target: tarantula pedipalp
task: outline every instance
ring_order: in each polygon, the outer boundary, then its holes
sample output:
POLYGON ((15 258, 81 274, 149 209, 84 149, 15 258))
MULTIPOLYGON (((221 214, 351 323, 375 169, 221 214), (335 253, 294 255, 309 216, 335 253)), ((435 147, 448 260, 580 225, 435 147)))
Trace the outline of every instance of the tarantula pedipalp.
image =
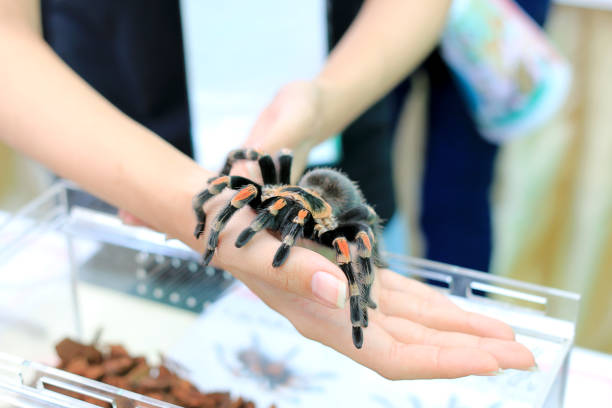
POLYGON ((204 231, 206 216, 203 206, 205 202, 228 187, 238 191, 231 200, 219 213, 211 226, 206 249, 203 255, 203 264, 208 264, 213 257, 221 231, 234 213, 247 204, 257 212, 257 216, 239 236, 234 244, 239 248, 247 244, 255 234, 265 228, 280 231, 282 242, 272 261, 273 266, 277 267, 283 264, 296 240, 303 237, 332 248, 336 250, 336 261, 348 280, 350 297, 349 301, 353 343, 359 349, 363 343, 363 328, 368 327, 368 308, 377 308, 376 304, 371 298, 371 288, 374 281, 373 265, 384 266, 378 250, 380 220, 376 213, 365 201, 363 195, 355 183, 342 173, 330 168, 318 168, 305 173, 295 186, 290 183, 292 156, 288 150, 283 150, 278 157, 278 172, 272 156, 250 149, 237 149, 229 154, 220 175, 209 180, 208 188, 196 195, 193 200, 193 207, 198 221, 194 233, 197 239, 204 231), (251 160, 259 163, 263 181, 261 185, 245 177, 228 175, 237 160, 251 160))

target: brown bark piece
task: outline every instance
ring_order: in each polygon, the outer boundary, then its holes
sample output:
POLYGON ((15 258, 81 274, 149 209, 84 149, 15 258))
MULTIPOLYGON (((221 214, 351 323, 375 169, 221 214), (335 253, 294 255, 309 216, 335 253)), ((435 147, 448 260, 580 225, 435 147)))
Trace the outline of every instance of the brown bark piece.
POLYGON ((89 363, 94 364, 100 363, 102 359, 102 355, 95 347, 79 343, 70 339, 66 338, 56 345, 56 352, 64 364, 78 357, 84 357, 89 363))
POLYGON ((135 365, 125 376, 129 381, 135 383, 144 378, 148 378, 150 375, 151 368, 146 362, 142 362, 135 365))
POLYGON ((77 375, 84 375, 89 367, 87 360, 84 357, 78 356, 73 359, 67 362, 65 369, 67 371, 77 375))
POLYGON ((122 345, 117 344, 113 344, 109 346, 109 355, 111 359, 122 357, 129 357, 129 353, 127 351, 122 345))
MULTIPOLYGON (((61 360, 60 367, 72 373, 103 382, 116 387, 132 391, 160 400, 188 408, 256 408, 255 404, 242 398, 232 399, 228 392, 201 393, 191 382, 181 378, 166 366, 152 367, 147 363, 144 357, 131 357, 125 348, 118 344, 111 345, 106 348, 106 353, 102 353, 92 345, 85 345, 69 339, 64 339, 56 345, 56 350, 61 360)), ((110 408, 110 404, 84 395, 58 390, 65 394, 106 408, 110 408)))
POLYGON ((113 386, 124 389, 131 390, 131 387, 129 382, 126 378, 119 376, 105 376, 102 380, 102 382, 106 383, 113 386))
POLYGON ((83 356, 87 359, 90 364, 98 364, 102 362, 102 353, 93 346, 88 345, 83 347, 83 356))
POLYGON ((153 378, 147 377, 138 382, 138 387, 146 392, 155 391, 168 391, 172 384, 172 380, 169 378, 153 378))
POLYGON ((129 357, 119 357, 121 358, 112 359, 104 361, 102 365, 104 369, 105 375, 121 375, 126 373, 132 368, 134 364, 133 360, 129 357))
POLYGON ((104 369, 102 365, 91 365, 84 371, 82 375, 85 377, 96 380, 99 380, 105 373, 104 369))

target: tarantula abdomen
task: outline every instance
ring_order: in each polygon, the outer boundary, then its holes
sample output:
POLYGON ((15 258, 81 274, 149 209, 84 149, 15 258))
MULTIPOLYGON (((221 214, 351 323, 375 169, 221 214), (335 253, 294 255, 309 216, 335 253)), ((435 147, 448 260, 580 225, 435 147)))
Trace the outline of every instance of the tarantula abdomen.
POLYGON ((219 234, 236 211, 248 204, 258 213, 249 226, 242 231, 234 244, 238 247, 244 247, 260 230, 267 229, 281 231, 281 243, 272 261, 274 267, 280 267, 289 256, 291 248, 299 238, 309 239, 334 249, 336 253, 336 262, 347 278, 349 290, 350 319, 352 326, 352 338, 355 346, 361 349, 363 342, 363 328, 368 327, 368 308, 376 309, 376 304, 371 298, 371 290, 374 280, 374 265, 379 266, 383 264, 378 251, 380 220, 376 213, 365 201, 363 195, 355 183, 342 173, 330 168, 319 168, 305 173, 295 186, 290 183, 292 157, 289 151, 283 149, 278 158, 278 170, 272 157, 252 149, 240 149, 231 151, 219 176, 209 180, 208 188, 196 195, 193 200, 193 207, 198 221, 194 233, 198 239, 204 230, 207 216, 203 208, 205 202, 227 188, 239 190, 217 216, 212 225, 202 263, 208 264, 214 255, 218 242, 219 234), (251 160, 258 161, 263 181, 262 185, 245 177, 228 175, 237 160, 251 160))

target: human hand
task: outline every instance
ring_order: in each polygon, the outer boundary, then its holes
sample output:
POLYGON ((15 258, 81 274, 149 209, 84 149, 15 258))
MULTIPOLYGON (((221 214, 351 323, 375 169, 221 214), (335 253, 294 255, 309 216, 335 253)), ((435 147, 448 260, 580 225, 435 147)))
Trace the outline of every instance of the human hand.
POLYGON ((297 81, 285 85, 280 89, 271 103, 263 110, 252 129, 245 143, 245 147, 250 147, 273 154, 283 148, 287 148, 293 151, 293 174, 301 174, 306 166, 307 157, 310 150, 327 136, 323 120, 324 100, 321 86, 315 81, 297 81))
POLYGON ((485 316, 463 311, 442 294, 422 283, 402 276, 387 269, 378 270, 377 296, 378 308, 370 313, 369 327, 364 331, 364 346, 359 350, 353 346, 347 310, 333 310, 288 293, 259 286, 260 292, 267 292, 268 304, 285 315, 302 335, 331 347, 359 363, 372 369, 388 379, 454 378, 469 375, 496 375, 502 368, 528 369, 535 366, 535 360, 528 349, 515 341, 512 329, 504 323, 485 316))
MULTIPOLYGON (((461 310, 443 295, 426 285, 399 275, 387 269, 378 270, 373 295, 379 306, 370 312, 369 326, 364 331, 364 343, 362 349, 356 349, 352 340, 348 307, 344 307, 347 290, 346 280, 338 267, 323 256, 308 249, 293 247, 285 263, 277 268, 272 267, 272 259, 280 244, 279 240, 267 231, 262 231, 243 248, 235 248, 234 243, 239 234, 253 218, 254 214, 250 209, 244 209, 235 215, 221 232, 218 248, 212 260, 213 264, 231 272, 272 308, 287 317, 301 334, 328 346, 390 379, 451 378, 469 375, 492 375, 502 368, 527 369, 535 365, 533 356, 525 347, 514 341, 514 334, 509 326, 494 319, 461 310)), ((215 213, 226 200, 219 199, 207 205, 207 213, 215 213)))

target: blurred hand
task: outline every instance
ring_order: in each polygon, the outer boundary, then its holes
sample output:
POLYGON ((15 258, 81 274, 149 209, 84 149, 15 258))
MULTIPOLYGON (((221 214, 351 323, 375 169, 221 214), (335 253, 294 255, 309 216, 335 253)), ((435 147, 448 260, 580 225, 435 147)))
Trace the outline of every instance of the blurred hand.
POLYGON ((272 101, 259 116, 244 146, 255 148, 273 154, 286 147, 293 150, 294 157, 292 174, 298 175, 302 173, 305 167, 308 154, 311 149, 322 140, 323 125, 321 121, 323 108, 322 91, 315 81, 296 81, 283 86, 272 101))
MULTIPOLYGON (((272 267, 272 259, 280 244, 279 239, 266 230, 259 232, 244 248, 235 248, 234 241, 255 216, 251 208, 244 208, 233 216, 221 233, 218 248, 212 260, 214 265, 230 272, 244 283, 272 308, 287 317, 301 334, 326 345, 391 379, 451 378, 469 375, 492 375, 502 368, 527 369, 535 365, 533 356, 525 347, 515 341, 512 329, 507 325, 494 319, 463 311, 443 295, 428 286, 385 269, 377 270, 377 280, 374 286, 374 297, 380 307, 370 311, 369 327, 364 330, 364 343, 362 349, 356 349, 352 341, 349 307, 345 307, 347 283, 342 271, 332 262, 310 249, 293 247, 285 263, 279 268, 272 267)), ((218 212, 234 192, 224 192, 218 199, 213 199, 205 208, 209 217, 218 212)), ((205 241, 212 223, 210 217, 204 236, 205 241)))

